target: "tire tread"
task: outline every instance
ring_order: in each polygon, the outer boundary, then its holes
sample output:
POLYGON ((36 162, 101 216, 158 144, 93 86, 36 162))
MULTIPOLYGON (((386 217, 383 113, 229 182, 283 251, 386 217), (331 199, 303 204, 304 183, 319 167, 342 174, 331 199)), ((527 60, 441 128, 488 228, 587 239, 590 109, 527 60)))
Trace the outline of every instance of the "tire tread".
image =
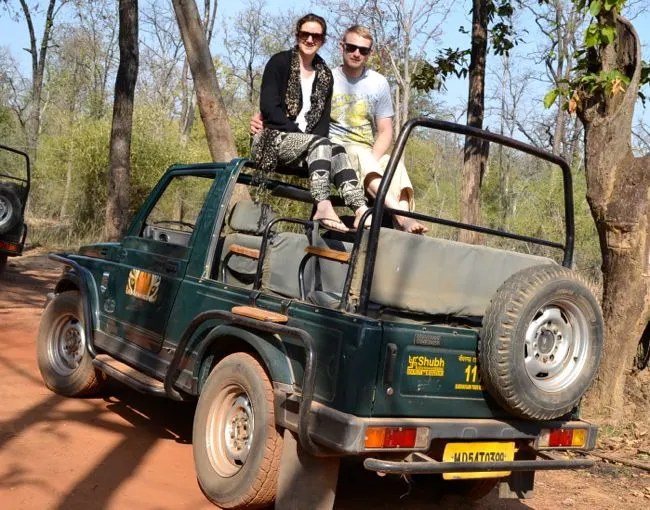
MULTIPOLYGON (((478 345, 479 362, 481 366, 482 381, 487 390, 501 406, 521 418, 539 420, 553 419, 563 415, 570 411, 577 402, 572 402, 560 408, 552 406, 546 409, 531 405, 521 394, 515 382, 513 369, 509 356, 513 348, 513 335, 522 310, 541 288, 552 281, 569 280, 585 287, 592 296, 596 294, 593 284, 583 276, 565 267, 547 265, 549 266, 536 266, 520 271, 507 280, 497 291, 490 304, 484 317, 478 345)), ((594 298, 597 315, 602 325, 602 316, 599 305, 594 298)), ((596 374, 595 369, 588 380, 587 388, 591 383, 596 374)))

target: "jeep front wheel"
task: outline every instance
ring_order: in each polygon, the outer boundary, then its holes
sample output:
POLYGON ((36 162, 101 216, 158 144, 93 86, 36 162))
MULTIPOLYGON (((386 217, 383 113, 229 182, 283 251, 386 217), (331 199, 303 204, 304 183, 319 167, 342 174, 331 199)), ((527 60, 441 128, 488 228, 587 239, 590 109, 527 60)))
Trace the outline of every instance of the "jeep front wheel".
POLYGON ((282 435, 275 425, 272 385, 261 364, 249 354, 237 353, 226 357, 217 364, 206 381, 199 398, 193 425, 193 452, 199 485, 209 500, 223 508, 249 509, 267 507, 275 500, 279 465, 282 448, 282 435))
POLYGON ((37 360, 39 369, 46 386, 56 393, 66 396, 83 396, 95 393, 101 389, 106 380, 105 375, 94 368, 88 351, 83 318, 83 305, 81 296, 78 291, 67 291, 56 295, 46 308, 41 319, 37 340, 37 360))
POLYGON ((484 318, 479 343, 479 362, 482 381, 488 391, 503 408, 522 418, 541 420, 558 418, 571 411, 594 380, 598 368, 603 346, 603 321, 599 304, 585 279, 565 267, 548 265, 529 268, 514 274, 500 287, 491 302, 484 318))

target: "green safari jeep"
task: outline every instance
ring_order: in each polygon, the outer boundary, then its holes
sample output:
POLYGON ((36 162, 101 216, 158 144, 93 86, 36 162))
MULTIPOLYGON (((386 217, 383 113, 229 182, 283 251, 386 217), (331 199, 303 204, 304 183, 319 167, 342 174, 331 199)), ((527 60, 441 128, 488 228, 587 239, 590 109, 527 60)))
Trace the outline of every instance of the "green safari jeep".
POLYGON ((37 341, 38 364, 46 386, 64 396, 83 396, 98 392, 108 375, 146 394, 173 399, 198 401, 193 426, 193 450, 199 486, 211 501, 222 508, 258 508, 275 502, 277 508, 332 508, 340 461, 345 455, 360 458, 366 470, 429 480, 478 499, 498 485, 501 498, 530 497, 536 470, 588 468, 593 462, 582 455, 562 456, 557 451, 585 452, 595 447, 597 428, 579 418, 579 401, 594 379, 601 357, 603 330, 601 311, 588 282, 570 269, 574 239, 571 171, 564 160, 509 138, 473 128, 426 118, 410 120, 402 129, 372 209, 372 226, 346 235, 334 234, 308 218, 313 203, 308 189, 276 179, 260 181, 249 161, 171 166, 147 198, 122 242, 85 245, 78 253, 49 255, 66 267, 43 313, 37 341), (561 173, 564 192, 564 243, 555 242, 492 228, 469 225, 421 213, 399 213, 426 223, 470 230, 561 252, 561 264, 545 256, 413 234, 382 226, 382 217, 398 212, 384 207, 384 198, 409 136, 416 126, 428 132, 472 136, 524 153, 561 173), (236 183, 246 185, 253 199, 237 200, 236 183))

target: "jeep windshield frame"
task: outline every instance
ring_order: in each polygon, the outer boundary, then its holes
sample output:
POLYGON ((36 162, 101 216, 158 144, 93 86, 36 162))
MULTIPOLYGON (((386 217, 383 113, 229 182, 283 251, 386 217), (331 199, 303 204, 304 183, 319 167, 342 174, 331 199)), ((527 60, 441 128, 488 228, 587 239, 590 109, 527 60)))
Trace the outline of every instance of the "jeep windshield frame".
POLYGON ((562 266, 570 267, 573 259, 575 229, 572 179, 570 167, 564 159, 548 152, 508 137, 469 126, 419 116, 406 122, 400 132, 378 190, 372 212, 374 218, 369 230, 367 253, 363 270, 363 277, 361 285, 358 312, 365 315, 368 307, 381 225, 380 220, 385 212, 466 230, 518 240, 563 250, 562 266), (411 132, 417 127, 424 127, 473 137, 497 143, 542 159, 560 167, 563 178, 565 233, 564 244, 481 226, 448 220, 414 212, 395 210, 384 206, 385 198, 411 132))

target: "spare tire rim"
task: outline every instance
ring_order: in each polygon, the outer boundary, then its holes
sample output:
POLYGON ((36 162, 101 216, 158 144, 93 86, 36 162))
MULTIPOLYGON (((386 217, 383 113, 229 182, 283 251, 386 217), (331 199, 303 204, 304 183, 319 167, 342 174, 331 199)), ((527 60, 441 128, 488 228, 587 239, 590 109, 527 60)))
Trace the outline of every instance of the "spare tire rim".
POLYGON ((560 392, 570 387, 581 374, 588 358, 590 342, 588 320, 579 305, 571 298, 551 301, 539 309, 527 329, 525 337, 524 360, 527 374, 536 387, 546 392, 560 392))
POLYGON ((8 222, 12 215, 13 211, 13 207, 10 201, 4 197, 0 195, 0 225, 2 225, 7 222, 8 222))
POLYGON ((63 376, 68 376, 75 372, 81 363, 86 347, 85 333, 81 322, 74 316, 69 313, 58 318, 51 329, 48 341, 48 356, 51 367, 59 374, 63 376))
POLYGON ((216 472, 223 477, 230 477, 236 474, 245 464, 252 446, 254 430, 254 413, 251 401, 245 390, 237 384, 233 383, 224 388, 213 402, 208 414, 208 425, 206 429, 206 441, 209 459, 216 472))

